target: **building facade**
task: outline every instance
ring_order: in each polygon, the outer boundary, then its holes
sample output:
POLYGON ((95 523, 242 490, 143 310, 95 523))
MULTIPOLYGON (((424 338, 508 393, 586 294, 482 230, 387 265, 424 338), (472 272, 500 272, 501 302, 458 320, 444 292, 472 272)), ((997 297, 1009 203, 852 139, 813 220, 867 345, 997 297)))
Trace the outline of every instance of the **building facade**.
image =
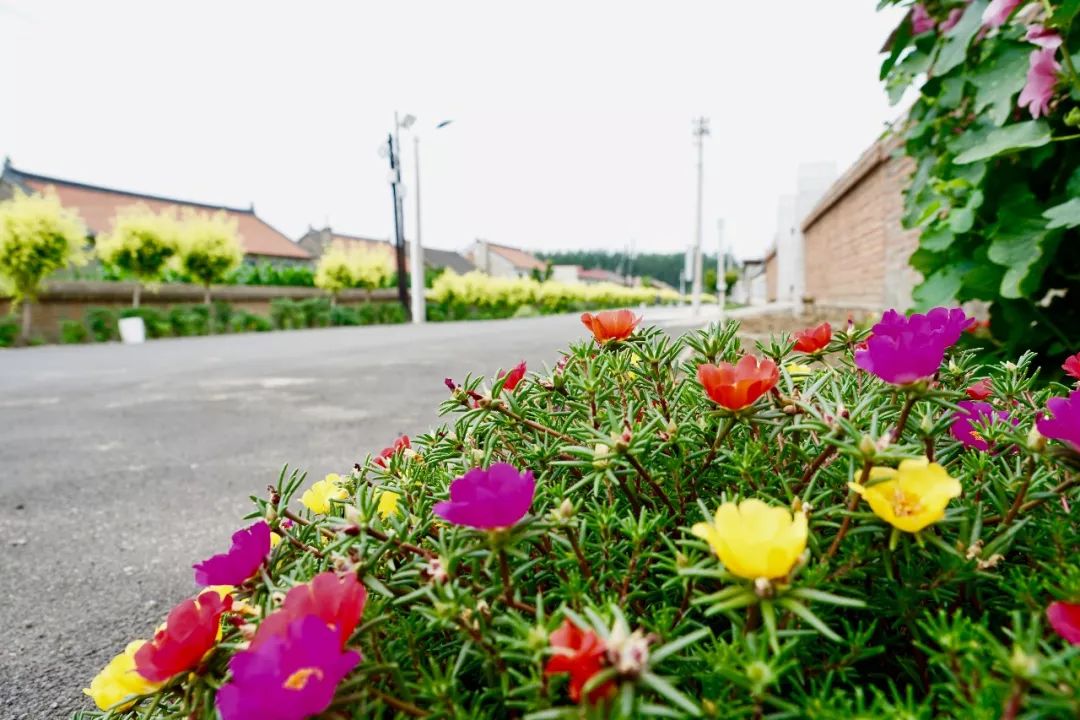
POLYGON ((548 265, 530 253, 523 250, 478 239, 463 255, 479 270, 493 277, 514 278, 531 277, 534 271, 545 274, 548 265))

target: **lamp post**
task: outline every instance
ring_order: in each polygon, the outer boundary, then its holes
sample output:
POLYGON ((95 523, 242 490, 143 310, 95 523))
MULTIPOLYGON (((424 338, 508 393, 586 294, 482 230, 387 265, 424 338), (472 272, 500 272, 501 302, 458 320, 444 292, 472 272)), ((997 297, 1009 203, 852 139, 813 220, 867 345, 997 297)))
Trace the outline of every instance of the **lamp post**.
MULTIPOLYGON (((414 133, 414 166, 415 223, 416 227, 410 249, 411 305, 412 323, 417 324, 423 323, 426 318, 425 295, 425 269, 421 237, 420 152, 420 138, 418 133, 414 133)), ((441 129, 452 123, 452 120, 446 120, 436 124, 435 129, 441 129)))
POLYGON ((703 168, 703 145, 704 137, 710 134, 708 118, 700 117, 695 122, 693 133, 696 139, 697 149, 697 204, 695 238, 693 246, 692 269, 692 294, 691 298, 692 314, 696 316, 700 313, 703 265, 702 256, 703 168))
POLYGON ((404 118, 399 118, 399 114, 395 111, 394 120, 394 128, 389 138, 389 157, 391 168, 392 195, 394 204, 395 246, 398 297, 406 311, 410 311, 410 306, 405 278, 405 262, 403 196, 403 189, 401 185, 401 167, 399 131, 402 128, 408 129, 416 120, 415 116, 407 114, 404 118))

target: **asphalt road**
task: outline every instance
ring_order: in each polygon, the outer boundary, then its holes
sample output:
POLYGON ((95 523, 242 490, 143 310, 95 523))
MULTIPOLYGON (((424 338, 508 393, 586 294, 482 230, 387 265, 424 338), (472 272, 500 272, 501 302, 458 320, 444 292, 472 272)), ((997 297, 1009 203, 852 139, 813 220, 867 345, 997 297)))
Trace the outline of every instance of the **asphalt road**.
MULTIPOLYGON (((0 637, 0 719, 68 718, 76 709, 93 707, 80 688, 131 639, 147 636, 174 603, 194 592, 191 564, 222 549, 250 506, 249 495, 261 493, 287 462, 315 476, 348 469, 369 451, 378 451, 402 432, 416 434, 438 423, 437 406, 447 395, 443 377, 461 378, 469 371, 490 374, 526 359, 531 370, 555 364, 558 349, 585 332, 575 316, 561 316, 521 320, 333 329, 154 341, 143 345, 54 346, 0 352, 0 637)), ((646 311, 646 319, 674 325, 689 325, 677 311, 646 311)))

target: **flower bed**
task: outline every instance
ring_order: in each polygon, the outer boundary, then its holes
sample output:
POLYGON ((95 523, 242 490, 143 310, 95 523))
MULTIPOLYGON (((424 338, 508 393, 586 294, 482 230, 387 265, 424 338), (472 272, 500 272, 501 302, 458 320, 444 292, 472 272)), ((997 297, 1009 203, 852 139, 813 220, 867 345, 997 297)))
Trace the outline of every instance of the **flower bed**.
MULTIPOLYGON (((583 316, 589 335, 563 354, 553 371, 530 375, 523 364, 482 377, 447 379, 449 424, 414 439, 403 438, 344 473, 310 482, 298 472, 282 472, 226 551, 194 566, 201 595, 181 602, 152 636, 132 643, 95 678, 87 691, 102 709, 80 717, 271 719, 401 717, 558 718, 562 717, 873 718, 1077 717, 1080 709, 1080 568, 1076 511, 1080 474, 1080 390, 1036 385, 1028 357, 984 368, 956 344, 971 322, 961 311, 939 309, 909 318, 890 312, 871 331, 816 327, 742 353, 732 324, 672 339, 623 311, 583 316)), ((1080 376, 1080 359, 1065 369, 1080 376)))

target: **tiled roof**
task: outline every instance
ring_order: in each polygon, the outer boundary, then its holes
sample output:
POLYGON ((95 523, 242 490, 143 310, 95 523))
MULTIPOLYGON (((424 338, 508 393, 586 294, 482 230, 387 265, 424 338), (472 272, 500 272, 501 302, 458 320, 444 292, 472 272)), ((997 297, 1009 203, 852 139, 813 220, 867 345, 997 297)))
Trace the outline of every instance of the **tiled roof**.
POLYGON ((236 220, 240 238, 245 254, 272 257, 298 259, 310 259, 310 254, 256 215, 253 209, 239 209, 113 189, 18 171, 8 165, 4 169, 4 177, 32 192, 43 192, 50 188, 54 190, 62 205, 78 212, 89 229, 95 235, 107 231, 118 211, 124 207, 141 204, 156 212, 171 208, 189 208, 214 212, 221 211, 236 220))
POLYGON ((546 264, 528 252, 515 248, 489 243, 489 251, 497 253, 510 262, 515 268, 531 270, 533 269, 542 270, 546 270, 546 264))
MULTIPOLYGON (((475 270, 475 266, 458 252, 428 248, 423 248, 423 255, 424 265, 430 268, 449 268, 460 274, 475 270)), ((394 249, 393 244, 387 241, 348 235, 331 232, 330 247, 361 247, 368 250, 384 250, 393 257, 394 249)), ((406 241, 406 265, 408 267, 411 244, 406 241)))

